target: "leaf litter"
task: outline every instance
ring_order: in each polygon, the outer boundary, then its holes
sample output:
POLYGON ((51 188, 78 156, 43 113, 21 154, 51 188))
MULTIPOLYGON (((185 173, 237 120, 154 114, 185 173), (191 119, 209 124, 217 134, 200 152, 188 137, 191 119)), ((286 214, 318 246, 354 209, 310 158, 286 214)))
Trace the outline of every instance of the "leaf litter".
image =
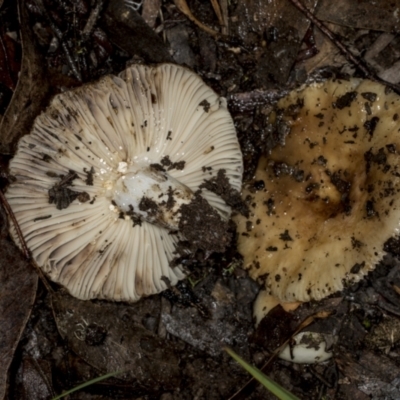
MULTIPOLYGON (((215 254, 193 266, 192 287, 189 281, 166 292, 131 305, 100 302, 81 302, 60 291, 53 295, 40 284, 36 300, 37 275, 7 236, 5 218, 2 212, 0 265, 1 299, 2 310, 0 314, 2 365, 0 372, 0 398, 47 398, 112 370, 127 370, 125 374, 74 394, 78 399, 150 398, 175 399, 188 398, 227 399, 246 384, 249 376, 220 351, 227 343, 247 360, 261 367, 273 351, 286 340, 288 331, 295 331, 299 322, 316 313, 334 308, 336 313, 311 325, 314 331, 332 334, 334 359, 322 365, 296 366, 284 361, 272 361, 266 373, 300 398, 316 399, 323 395, 327 398, 399 398, 399 337, 394 335, 400 315, 398 240, 394 239, 387 246, 388 255, 375 271, 359 284, 318 303, 303 304, 296 312, 273 314, 254 331, 252 320, 252 302, 258 289, 240 268, 240 256, 233 245, 223 254, 215 254)), ((191 65, 220 95, 228 97, 243 151, 246 180, 252 177, 259 155, 275 146, 281 139, 265 118, 278 98, 305 81, 311 72, 316 80, 335 74, 358 73, 356 67, 345 60, 332 42, 323 35, 288 1, 219 2, 221 15, 217 15, 214 3, 192 1, 186 4, 193 16, 219 35, 210 35, 183 15, 174 3, 146 0, 142 3, 117 1, 107 7, 99 0, 91 7, 85 1, 57 2, 19 1, 23 59, 18 83, 15 89, 0 81, 1 99, 13 96, 0 124, 1 154, 11 154, 19 137, 29 131, 29 126, 48 100, 49 95, 78 85, 77 75, 85 83, 104 74, 121 70, 128 61, 151 63, 173 60, 191 65), (146 24, 140 15, 145 9, 153 27, 146 24), (60 30, 61 36, 54 33, 54 26, 60 30), (48 11, 46 16, 38 3, 48 11)), ((384 18, 378 17, 388 9, 382 6, 377 14, 373 9, 359 22, 357 6, 342 0, 333 5, 322 0, 305 2, 306 6, 335 33, 356 56, 366 51, 373 62, 373 69, 383 76, 390 71, 392 83, 400 81, 391 68, 400 58, 400 44, 394 32, 399 21, 394 12, 384 18)), ((247 398, 273 398, 258 386, 247 393, 247 398)), ((0 18, 10 5, 7 0, 0 4, 0 18)))

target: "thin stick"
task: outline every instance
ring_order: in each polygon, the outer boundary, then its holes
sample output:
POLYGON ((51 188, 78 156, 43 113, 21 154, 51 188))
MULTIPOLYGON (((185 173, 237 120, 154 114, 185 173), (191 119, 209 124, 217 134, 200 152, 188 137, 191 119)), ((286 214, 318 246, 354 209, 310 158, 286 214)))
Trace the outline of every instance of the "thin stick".
POLYGON ((20 241, 23 252, 26 259, 29 260, 31 259, 30 253, 27 245, 24 238, 21 230, 14 214, 7 200, 7 199, 1 190, 0 191, 0 198, 1 202, 12 221, 16 230, 18 237, 20 241))
POLYGON ((63 37, 64 36, 62 32, 52 20, 52 19, 44 5, 42 0, 35 0, 36 5, 38 6, 40 10, 46 18, 55 36, 59 41, 64 52, 68 63, 71 70, 73 74, 78 81, 82 82, 82 78, 81 74, 76 65, 73 59, 69 48, 63 37))
POLYGON ((203 30, 215 38, 216 40, 220 39, 221 35, 220 33, 209 27, 205 25, 194 16, 189 7, 187 4, 186 0, 174 0, 174 2, 177 8, 193 22, 201 29, 203 30))
POLYGON ((83 36, 85 40, 87 40, 92 32, 99 17, 101 11, 104 5, 104 0, 97 0, 95 6, 92 10, 87 21, 85 26, 82 32, 82 36, 83 36))

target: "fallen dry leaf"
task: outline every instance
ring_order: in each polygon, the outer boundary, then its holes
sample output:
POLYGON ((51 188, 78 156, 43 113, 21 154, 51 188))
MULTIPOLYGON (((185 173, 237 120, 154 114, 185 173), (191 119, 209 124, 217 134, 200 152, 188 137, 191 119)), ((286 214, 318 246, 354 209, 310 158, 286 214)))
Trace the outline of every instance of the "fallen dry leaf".
POLYGON ((49 85, 46 76, 46 69, 44 65, 42 57, 35 41, 33 32, 29 23, 25 0, 20 0, 19 6, 20 31, 23 53, 21 70, 19 80, 11 101, 5 113, 0 125, 0 153, 5 154, 12 154, 19 138, 28 133, 34 120, 46 102, 49 92, 49 85))
POLYGON ((106 10, 103 18, 104 26, 108 33, 110 38, 116 45, 124 50, 131 55, 135 54, 144 58, 147 62, 152 63, 170 62, 172 60, 167 47, 152 29, 150 28, 139 14, 131 8, 127 6, 123 0, 115 0, 110 2, 106 10))
POLYGON ((322 0, 317 9, 316 16, 323 21, 328 21, 336 24, 348 26, 353 28, 374 30, 388 32, 398 32, 400 28, 400 21, 399 16, 400 2, 397 0, 392 1, 384 0, 372 2, 368 0, 361 0, 355 1, 341 0, 333 2, 330 0, 322 0))
POLYGON ((58 330, 71 349, 86 362, 103 373, 108 373, 118 371, 127 371, 117 377, 130 383, 136 388, 146 388, 151 391, 158 391, 163 388, 175 388, 179 383, 179 359, 178 354, 169 341, 165 341, 135 321, 131 308, 139 305, 125 307, 118 303, 81 301, 68 295, 56 294, 52 300, 55 318, 58 330))
POLYGON ((7 237, 7 222, 5 214, 0 207, 0 247, 2 250, 0 254, 0 338, 0 399, 4 398, 6 391, 6 387, 8 371, 17 346, 31 312, 32 307, 34 303, 37 287, 38 277, 35 271, 30 264, 23 256, 19 250, 7 237))

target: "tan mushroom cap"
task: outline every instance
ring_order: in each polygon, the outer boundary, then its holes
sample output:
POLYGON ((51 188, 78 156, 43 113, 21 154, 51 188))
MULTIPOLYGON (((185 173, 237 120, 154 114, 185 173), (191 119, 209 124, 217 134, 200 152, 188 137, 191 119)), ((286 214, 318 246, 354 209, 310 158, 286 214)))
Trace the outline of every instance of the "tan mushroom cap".
MULTIPOLYGON (((243 194, 250 206, 250 218, 236 216, 239 232, 238 247, 250 275, 264 286, 261 296, 272 295, 285 302, 317 300, 342 289, 346 285, 360 280, 384 256, 383 245, 386 240, 399 233, 400 211, 400 97, 394 93, 386 93, 383 85, 367 80, 352 79, 348 81, 333 80, 308 86, 292 92, 278 103, 278 116, 280 128, 287 126, 291 129, 284 141, 269 154, 260 159, 254 181, 246 184, 243 194)), ((262 312, 254 310, 259 320, 262 312)), ((264 307, 260 299, 257 308, 264 307)))
MULTIPOLYGON (((36 119, 31 134, 23 137, 19 143, 17 152, 10 164, 10 173, 17 178, 9 187, 6 194, 34 259, 52 280, 65 286, 72 295, 81 299, 97 298, 130 301, 165 290, 168 284, 174 285, 186 275, 181 266, 171 267, 178 241, 185 238, 165 227, 176 227, 182 204, 189 203, 205 180, 215 177, 221 169, 234 189, 239 190, 241 186, 242 158, 233 123, 226 106, 226 100, 220 97, 195 74, 185 68, 170 64, 153 67, 133 65, 118 76, 107 76, 97 82, 56 96, 47 110, 36 119), (152 209, 155 203, 159 212, 166 214, 159 217, 152 209), (141 200, 147 200, 148 207, 141 207, 141 200)), ((230 217, 231 209, 220 197, 202 188, 201 195, 224 221, 230 217)))

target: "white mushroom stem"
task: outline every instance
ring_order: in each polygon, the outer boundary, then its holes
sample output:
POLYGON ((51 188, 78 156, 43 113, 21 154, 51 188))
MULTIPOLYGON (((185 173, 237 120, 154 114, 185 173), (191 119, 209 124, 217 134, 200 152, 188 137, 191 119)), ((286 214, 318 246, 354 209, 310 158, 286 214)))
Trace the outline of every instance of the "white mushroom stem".
POLYGON ((313 364, 323 362, 331 358, 333 354, 327 350, 327 344, 323 335, 319 333, 311 332, 301 332, 293 338, 293 343, 287 346, 279 353, 278 357, 284 360, 300 364, 313 364))
POLYGON ((128 167, 123 165, 121 167, 125 173, 117 180, 113 189, 113 203, 118 207, 117 211, 121 211, 127 213, 133 213, 146 221, 171 230, 178 231, 181 214, 180 210, 182 205, 187 205, 194 199, 194 194, 191 189, 174 178, 164 171, 155 169, 150 166, 142 166, 139 164, 135 164, 128 167))

